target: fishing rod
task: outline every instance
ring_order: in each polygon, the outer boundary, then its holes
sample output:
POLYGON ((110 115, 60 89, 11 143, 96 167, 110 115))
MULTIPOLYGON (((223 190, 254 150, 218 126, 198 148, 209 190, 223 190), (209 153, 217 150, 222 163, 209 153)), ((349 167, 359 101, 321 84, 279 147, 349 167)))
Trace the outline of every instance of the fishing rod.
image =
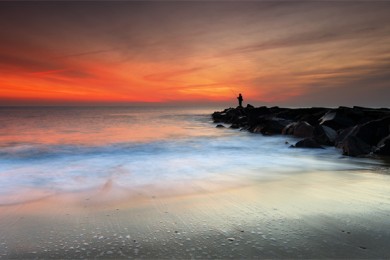
POLYGON ((230 87, 228 87, 230 91, 231 91, 233 95, 236 95, 237 93, 233 91, 234 90, 230 87))

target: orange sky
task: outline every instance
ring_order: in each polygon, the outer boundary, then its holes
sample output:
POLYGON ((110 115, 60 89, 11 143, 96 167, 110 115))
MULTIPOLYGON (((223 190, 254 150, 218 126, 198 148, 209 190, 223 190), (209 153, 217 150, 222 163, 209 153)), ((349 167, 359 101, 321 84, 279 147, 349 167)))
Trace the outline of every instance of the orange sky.
POLYGON ((0 2, 0 9, 0 104, 6 105, 44 104, 75 104, 102 103, 107 104, 143 102, 193 103, 206 102, 234 102, 238 92, 242 92, 246 101, 256 104, 294 105, 299 106, 328 105, 350 105, 389 106, 390 86, 390 2, 267 2, 180 2, 0 2))

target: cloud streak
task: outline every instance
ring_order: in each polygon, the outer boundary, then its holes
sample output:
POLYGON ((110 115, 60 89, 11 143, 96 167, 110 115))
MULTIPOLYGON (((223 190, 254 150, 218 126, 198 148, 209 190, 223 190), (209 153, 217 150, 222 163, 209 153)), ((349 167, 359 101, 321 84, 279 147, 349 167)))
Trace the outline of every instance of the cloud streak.
POLYGON ((154 2, 33 2, 0 2, 0 72, 2 76, 0 99, 24 102, 27 98, 37 100, 74 100, 78 102, 117 102, 168 101, 231 100, 232 92, 240 91, 252 102, 272 102, 277 105, 290 104, 335 103, 335 98, 326 92, 330 90, 339 93, 337 101, 359 105, 389 105, 381 96, 390 96, 388 88, 389 78, 387 72, 390 54, 390 2, 275 2, 239 1, 223 2, 154 2), (382 95, 372 94, 373 88, 382 95))

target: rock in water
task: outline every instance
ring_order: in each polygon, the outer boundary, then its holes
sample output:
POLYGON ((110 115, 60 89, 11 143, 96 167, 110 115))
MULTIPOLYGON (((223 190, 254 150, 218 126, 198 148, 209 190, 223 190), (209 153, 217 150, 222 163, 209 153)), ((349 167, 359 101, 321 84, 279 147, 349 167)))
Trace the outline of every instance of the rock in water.
POLYGON ((256 126, 250 129, 251 132, 256 133, 261 133, 265 135, 281 134, 283 130, 290 122, 290 121, 281 118, 273 117, 267 118, 269 117, 263 117, 256 126))
POLYGON ((351 119, 342 114, 341 111, 330 111, 323 116, 320 120, 320 124, 323 125, 330 127, 333 129, 337 130, 341 129, 355 125, 355 122, 351 119))
MULTIPOLYGON (((247 107, 227 108, 222 111, 213 113, 212 116, 215 123, 231 124, 231 128, 238 128, 255 133, 261 133, 265 135, 282 134, 292 135, 296 137, 306 138, 298 142, 295 147, 316 148, 322 148, 321 145, 333 145, 341 149, 345 155, 354 156, 366 155, 372 152, 383 155, 389 155, 389 139, 385 139, 390 135, 390 109, 378 109, 358 107, 348 108, 350 107, 328 108, 296 108, 296 109, 273 107, 254 107, 248 104, 247 107)), ((223 128, 223 125, 217 125, 218 128, 223 128)))
POLYGON ((325 145, 334 145, 337 136, 337 132, 331 128, 323 125, 319 125, 315 127, 313 131, 313 136, 316 141, 320 144, 325 145))
POLYGON ((299 148, 319 148, 323 149, 323 147, 319 144, 312 138, 306 138, 296 143, 294 147, 299 148))
POLYGON ((381 155, 390 155, 390 135, 380 141, 377 146, 375 153, 381 155))
POLYGON ((370 153, 371 151, 371 146, 366 143, 359 138, 353 135, 348 135, 344 140, 341 147, 344 155, 353 156, 353 157, 365 155, 370 153))
POLYGON ((366 143, 372 146, 374 146, 378 144, 383 138, 387 137, 390 133, 390 117, 386 117, 381 119, 371 121, 360 126, 358 128, 354 134, 366 143))
POLYGON ((314 127, 309 124, 308 122, 304 121, 302 122, 298 122, 295 126, 293 131, 293 135, 296 137, 309 138, 313 136, 314 127))

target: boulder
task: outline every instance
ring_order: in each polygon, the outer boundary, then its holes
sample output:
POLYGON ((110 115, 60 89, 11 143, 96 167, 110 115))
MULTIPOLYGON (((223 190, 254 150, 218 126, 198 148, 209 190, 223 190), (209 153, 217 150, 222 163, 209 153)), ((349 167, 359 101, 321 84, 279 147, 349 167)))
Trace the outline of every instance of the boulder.
POLYGON ((299 148, 319 148, 323 149, 323 147, 318 143, 313 139, 315 138, 306 138, 302 140, 297 142, 294 147, 299 148))
POLYGON ((319 119, 324 116, 324 114, 329 110, 325 110, 321 108, 316 108, 318 109, 310 109, 307 113, 303 114, 297 118, 297 121, 305 121, 314 126, 317 125, 318 125, 319 119))
POLYGON ((320 123, 320 125, 324 125, 332 128, 333 129, 337 130, 349 127, 355 125, 355 121, 348 117, 340 111, 335 110, 337 111, 330 111, 328 112, 323 116, 319 119, 320 123))
POLYGON ((308 108, 286 109, 280 109, 276 116, 282 118, 287 119, 298 122, 299 121, 305 121, 312 125, 314 125, 318 124, 318 120, 330 109, 314 107, 312 108, 308 108))
POLYGON ((248 109, 246 110, 247 114, 248 125, 252 127, 254 127, 258 124, 259 124, 262 118, 266 115, 270 115, 271 113, 268 107, 263 106, 258 108, 248 109))
MULTIPOLYGON (((295 147, 305 147, 318 148, 322 145, 334 145, 342 150, 344 155, 355 156, 367 155, 372 152, 382 155, 389 155, 390 131, 390 109, 376 109, 360 107, 340 107, 336 109, 324 108, 297 108, 297 109, 273 107, 269 108, 264 106, 256 108, 248 104, 246 107, 228 108, 222 111, 213 113, 212 117, 215 123, 231 124, 231 128, 238 128, 252 132, 267 135, 279 134, 281 133, 303 138, 305 139, 297 143, 295 147)), ((222 128, 225 127, 221 124, 215 127, 222 128)))
POLYGON ((282 134, 285 135, 293 135, 295 126, 296 126, 297 122, 294 122, 289 124, 282 130, 282 134))
POLYGON ((354 105, 353 110, 358 113, 362 113, 364 116, 360 118, 358 123, 361 124, 374 120, 380 119, 386 117, 390 115, 390 110, 385 108, 378 109, 362 107, 355 106, 354 105))
POLYGON ((355 136, 366 144, 370 146, 377 146, 379 142, 390 134, 390 117, 386 117, 381 119, 373 120, 361 125, 357 125, 353 127, 345 129, 340 131, 335 141, 337 147, 343 147, 346 139, 350 136, 355 136))
POLYGON ((336 140, 336 146, 342 149, 344 155, 353 156, 360 156, 368 154, 373 151, 378 154, 386 154, 387 149, 386 143, 387 143, 386 139, 390 134, 390 117, 386 117, 381 119, 373 120, 361 125, 357 125, 351 128, 341 131, 338 136, 336 140))
POLYGON ((374 153, 380 155, 390 155, 390 135, 386 137, 379 142, 376 149, 375 149, 374 153))
POLYGON ((291 122, 289 121, 281 118, 271 117, 272 118, 263 117, 255 127, 250 128, 250 131, 254 133, 261 133, 265 135, 281 134, 283 129, 291 122))
POLYGON ((240 128, 240 125, 235 123, 234 123, 229 127, 232 129, 236 129, 240 128))
POLYGON ((293 134, 295 137, 299 137, 308 138, 313 136, 314 127, 312 126, 308 123, 304 121, 303 122, 299 122, 295 125, 294 129, 293 134))
POLYGON ((221 124, 219 124, 215 126, 217 127, 215 128, 225 128, 225 126, 221 124))
POLYGON ((353 157, 365 155, 369 154, 371 151, 371 146, 366 143, 359 138, 353 135, 348 135, 344 140, 341 146, 343 153, 343 155, 353 156, 353 157))
POLYGON ((296 122, 288 124, 282 131, 282 134, 293 135, 296 137, 307 138, 312 137, 313 135, 314 127, 312 126, 308 123, 304 121, 302 122, 296 122))
POLYGON ((227 119, 231 122, 236 120, 241 116, 243 115, 243 110, 239 108, 233 108, 226 111, 226 113, 227 119))
POLYGON ((320 144, 325 145, 334 145, 337 136, 337 132, 333 129, 329 127, 323 125, 319 125, 314 128, 313 135, 314 139, 320 144))
POLYGON ((355 131, 355 127, 356 128, 359 126, 355 126, 351 127, 337 131, 337 135, 335 139, 335 147, 340 148, 342 147, 342 144, 345 138, 351 134, 351 133, 355 131))
POLYGON ((236 117, 234 121, 232 122, 240 125, 246 125, 247 123, 247 116, 243 115, 245 116, 240 116, 236 117))
POLYGON ((214 123, 224 122, 226 115, 226 113, 222 112, 214 112, 212 115, 212 116, 214 123))
POLYGON ((389 135, 390 135, 390 116, 380 119, 371 121, 360 126, 358 128, 354 134, 366 143, 372 146, 376 146, 380 141, 389 135))

